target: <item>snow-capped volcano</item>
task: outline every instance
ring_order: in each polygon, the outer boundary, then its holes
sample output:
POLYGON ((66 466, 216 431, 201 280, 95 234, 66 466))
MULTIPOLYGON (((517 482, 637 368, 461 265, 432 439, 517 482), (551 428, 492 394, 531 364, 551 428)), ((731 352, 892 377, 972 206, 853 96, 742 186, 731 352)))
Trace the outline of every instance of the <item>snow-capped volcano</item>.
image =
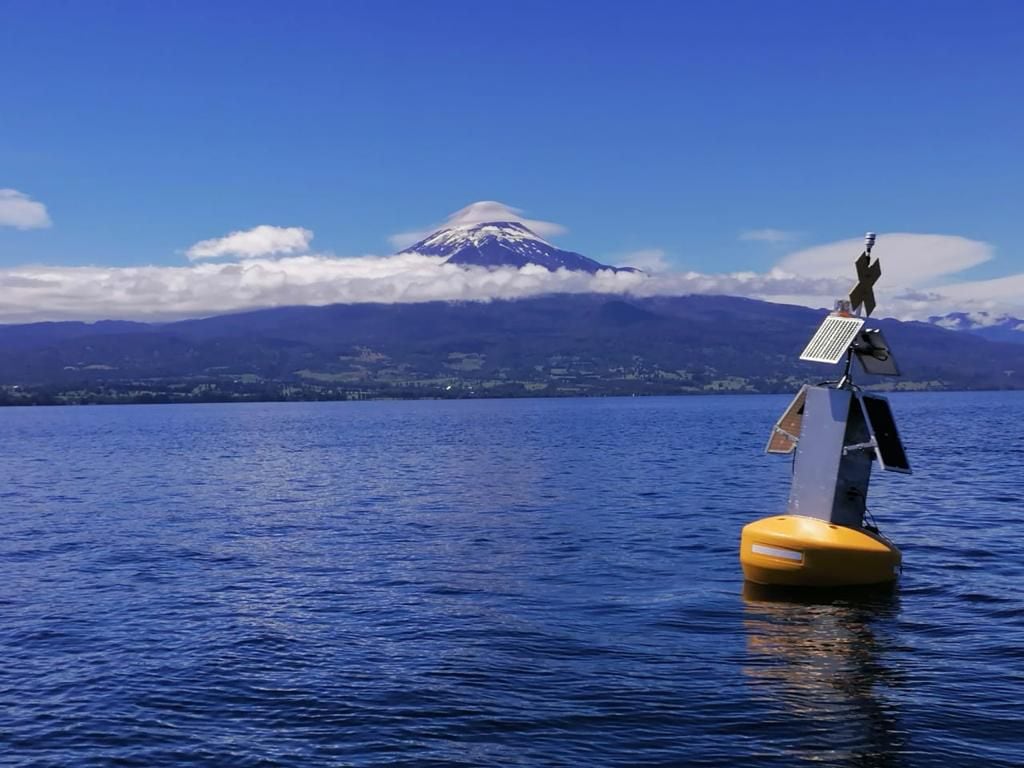
POLYGON ((618 268, 605 265, 577 253, 557 248, 537 235, 521 222, 509 221, 494 221, 447 227, 439 230, 401 252, 447 257, 446 263, 492 267, 509 266, 518 268, 531 264, 540 265, 551 271, 561 268, 592 273, 602 270, 625 271, 637 271, 632 268, 618 268))

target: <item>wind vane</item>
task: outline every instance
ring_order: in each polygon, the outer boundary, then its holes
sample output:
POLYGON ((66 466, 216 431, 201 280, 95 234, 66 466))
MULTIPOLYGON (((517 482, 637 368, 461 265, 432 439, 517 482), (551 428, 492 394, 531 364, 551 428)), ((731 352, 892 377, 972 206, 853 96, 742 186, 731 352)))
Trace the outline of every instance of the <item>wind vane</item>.
POLYGON ((866 234, 864 251, 855 263, 858 280, 847 300, 838 300, 800 355, 799 359, 835 365, 846 358, 842 377, 836 382, 803 386, 775 425, 766 448, 767 453, 794 454, 793 478, 786 513, 747 524, 742 531, 740 558, 746 579, 761 584, 800 586, 843 586, 894 582, 902 567, 901 552, 871 524, 865 524, 867 492, 873 460, 884 469, 909 474, 911 470, 886 397, 866 394, 852 383, 851 364, 855 356, 866 374, 896 376, 900 374, 880 328, 864 328, 876 305, 873 288, 882 273, 878 259, 870 260, 876 234, 866 234), (864 317, 852 314, 863 307, 864 317))

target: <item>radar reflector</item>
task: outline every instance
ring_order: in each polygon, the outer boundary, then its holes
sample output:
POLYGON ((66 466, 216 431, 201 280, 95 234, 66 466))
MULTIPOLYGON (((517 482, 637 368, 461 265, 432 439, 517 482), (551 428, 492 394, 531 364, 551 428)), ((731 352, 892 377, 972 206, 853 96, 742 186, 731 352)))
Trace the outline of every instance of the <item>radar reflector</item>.
POLYGON ((887 343, 880 329, 865 329, 859 335, 854 345, 854 352, 860 362, 865 373, 873 375, 890 376, 899 376, 900 373, 887 343))
POLYGON ((803 360, 831 364, 838 363, 844 355, 865 323, 862 318, 831 314, 825 319, 799 357, 803 360))
POLYGON ((880 396, 864 394, 860 397, 875 446, 875 453, 883 469, 908 474, 912 472, 887 399, 880 396))
POLYGON ((765 451, 771 454, 789 454, 795 449, 801 433, 807 390, 807 385, 804 385, 787 407, 783 414, 774 426, 765 451))
POLYGON ((881 274, 880 262, 877 258, 872 262, 870 256, 870 251, 876 238, 872 232, 866 236, 866 249, 855 263, 858 276, 858 281, 848 296, 853 309, 857 310, 863 305, 865 315, 870 316, 876 305, 873 288, 881 274))

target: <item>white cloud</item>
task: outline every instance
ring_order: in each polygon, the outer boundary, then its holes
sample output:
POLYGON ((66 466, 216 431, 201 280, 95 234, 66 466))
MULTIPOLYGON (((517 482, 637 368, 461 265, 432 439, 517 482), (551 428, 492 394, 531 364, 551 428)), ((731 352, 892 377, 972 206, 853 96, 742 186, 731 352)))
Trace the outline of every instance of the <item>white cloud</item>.
MULTIPOLYGON (((920 319, 957 311, 1024 311, 1024 275, 1014 275, 994 280, 950 282, 957 274, 991 260, 995 256, 991 244, 953 235, 891 233, 879 234, 872 254, 880 259, 883 274, 874 288, 879 305, 876 314, 907 319, 920 319)), ((857 280, 852 261, 863 249, 863 239, 854 238, 805 249, 784 257, 776 267, 791 274, 838 278, 846 275, 846 288, 833 296, 799 296, 799 303, 831 307, 832 299, 845 295, 857 280)))
POLYGON ((248 230, 232 232, 224 237, 208 239, 196 243, 187 249, 186 255, 191 260, 218 258, 226 256, 248 259, 276 255, 291 255, 306 252, 313 237, 313 231, 299 227, 280 227, 268 225, 260 225, 248 230))
POLYGON ((605 271, 594 274, 561 270, 552 273, 539 266, 494 269, 443 264, 443 258, 409 254, 399 256, 343 258, 319 255, 196 264, 179 267, 24 267, 0 269, 0 323, 66 319, 92 320, 110 318, 162 320, 201 316, 261 307, 377 302, 392 303, 443 300, 482 300, 529 297, 549 293, 587 293, 630 294, 639 296, 720 293, 770 298, 794 293, 813 294, 833 290, 835 281, 795 277, 780 272, 712 275, 693 272, 658 275, 605 271))
POLYGON ((780 243, 789 242, 799 239, 801 233, 773 228, 762 228, 760 229, 747 230, 739 234, 739 240, 744 241, 764 242, 776 244, 780 243))
POLYGON ((956 330, 959 329, 961 324, 959 320, 954 317, 943 317, 936 321, 936 325, 940 327, 952 330, 956 330))
POLYGON ((44 204, 34 200, 26 194, 14 189, 0 189, 0 226, 7 226, 22 230, 44 228, 50 227, 52 223, 44 204))
MULTIPOLYGON (((443 258, 414 254, 345 258, 312 254, 222 262, 200 262, 184 266, 100 267, 64 267, 30 266, 0 268, 0 323, 69 319, 92 320, 110 318, 166 320, 275 306, 373 302, 392 303, 443 300, 480 300, 521 298, 551 293, 601 293, 639 296, 701 294, 738 295, 778 302, 830 308, 834 299, 847 293, 855 280, 853 262, 861 246, 860 240, 822 246, 788 256, 767 273, 745 272, 726 273, 668 272, 653 268, 665 264, 664 253, 653 248, 622 259, 649 268, 649 273, 548 271, 538 266, 496 269, 443 264, 443 258)), ((961 238, 920 235, 879 235, 875 253, 882 259, 883 275, 878 287, 879 315, 921 319, 953 311, 998 312, 1024 317, 1024 274, 983 281, 965 281, 921 287, 905 269, 906 285, 897 284, 899 260, 924 259, 921 254, 938 253, 943 257, 921 268, 923 283, 951 273, 952 264, 971 265, 991 255, 990 246, 961 238)))
MULTIPOLYGON (((881 260, 882 276, 879 286, 907 288, 921 288, 931 284, 936 278, 957 273, 990 260, 993 256, 993 249, 989 244, 958 236, 929 234, 894 233, 878 235, 873 254, 881 260)), ((863 250, 863 239, 855 238, 812 247, 788 255, 779 262, 778 267, 794 274, 825 277, 847 277, 853 281, 856 276, 852 263, 863 250)))
POLYGON ((940 311, 931 314, 941 314, 953 311, 973 312, 994 315, 1010 314, 1019 317, 1024 315, 1024 274, 1016 274, 993 279, 958 282, 944 285, 936 289, 938 297, 931 302, 931 307, 939 307, 940 311))
POLYGON ((556 236, 567 231, 564 226, 551 222, 529 219, 522 216, 523 211, 496 201, 477 201, 451 214, 444 222, 425 229, 395 234, 388 237, 390 244, 397 249, 405 249, 440 229, 453 227, 468 226, 481 223, 499 221, 512 221, 522 223, 542 238, 556 236))
POLYGON ((1007 316, 984 311, 971 311, 964 314, 971 327, 976 328, 984 328, 999 325, 1007 319, 1007 316))
POLYGON ((630 252, 611 258, 611 263, 618 265, 638 268, 652 274, 666 273, 671 269, 671 265, 667 260, 665 250, 654 248, 652 249, 643 249, 630 252))

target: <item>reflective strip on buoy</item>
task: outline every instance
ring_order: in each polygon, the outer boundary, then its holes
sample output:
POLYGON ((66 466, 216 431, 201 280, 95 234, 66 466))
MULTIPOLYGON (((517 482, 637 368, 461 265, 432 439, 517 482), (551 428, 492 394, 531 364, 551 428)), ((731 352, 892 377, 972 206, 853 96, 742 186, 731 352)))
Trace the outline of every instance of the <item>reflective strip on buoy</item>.
POLYGON ((798 551, 754 543, 751 547, 751 551, 757 554, 803 562, 803 553, 798 551))

